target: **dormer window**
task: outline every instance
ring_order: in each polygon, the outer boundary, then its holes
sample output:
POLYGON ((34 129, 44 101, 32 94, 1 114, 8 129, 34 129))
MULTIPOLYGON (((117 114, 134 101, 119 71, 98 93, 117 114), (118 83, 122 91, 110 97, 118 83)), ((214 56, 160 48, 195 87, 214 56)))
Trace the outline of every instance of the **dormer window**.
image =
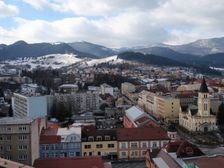
POLYGON ((88 139, 88 141, 94 141, 94 137, 93 136, 89 136, 88 139))
POLYGON ((96 139, 98 141, 102 141, 102 136, 97 136, 96 139))
POLYGON ((105 140, 108 141, 110 140, 110 136, 105 136, 105 140))

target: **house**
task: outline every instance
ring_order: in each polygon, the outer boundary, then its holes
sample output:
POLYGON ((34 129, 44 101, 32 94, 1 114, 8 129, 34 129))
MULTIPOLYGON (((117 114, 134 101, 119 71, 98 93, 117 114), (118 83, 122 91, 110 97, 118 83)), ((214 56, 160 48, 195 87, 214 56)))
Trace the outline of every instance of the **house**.
POLYGON ((117 158, 117 141, 116 130, 96 130, 95 127, 91 126, 87 126, 82 129, 82 156, 102 156, 108 158, 117 158))
POLYGON ((117 150, 119 159, 141 159, 145 157, 146 148, 147 149, 156 149, 164 147, 170 140, 170 139, 167 135, 166 131, 159 127, 152 127, 148 128, 123 128, 117 129, 117 141, 118 145, 117 150))
POLYGON ((40 158, 48 158, 65 157, 69 157, 80 156, 81 154, 81 128, 79 127, 71 127, 69 128, 50 128, 43 130, 42 131, 40 138, 40 158))

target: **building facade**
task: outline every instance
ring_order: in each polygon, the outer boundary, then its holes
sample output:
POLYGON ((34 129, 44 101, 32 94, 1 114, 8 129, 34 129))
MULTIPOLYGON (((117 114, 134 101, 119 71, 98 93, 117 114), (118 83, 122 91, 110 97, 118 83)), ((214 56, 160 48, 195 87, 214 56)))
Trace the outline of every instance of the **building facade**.
POLYGON ((9 117, 5 117, 0 119, 0 133, 1 131, 0 138, 0 157, 18 162, 25 164, 32 165, 35 159, 39 158, 39 130, 40 128, 38 119, 24 118, 9 117))
POLYGON ((25 94, 14 93, 12 99, 12 107, 14 116, 19 117, 30 117, 34 118, 43 117, 47 116, 47 97, 45 96, 40 96, 25 94))
POLYGON ((80 156, 81 154, 81 128, 79 127, 72 127, 70 128, 59 128, 55 129, 53 128, 49 128, 45 130, 43 130, 41 135, 40 138, 40 158, 48 158, 67 157, 71 157, 80 156))
POLYGON ((146 154, 147 149, 158 149, 165 146, 170 140, 171 139, 167 136, 167 132, 160 128, 122 128, 117 130, 117 134, 118 144, 117 148, 118 156, 119 159, 140 159, 145 157, 145 152, 146 154))
POLYGON ((97 130, 93 128, 89 127, 87 127, 82 130, 82 156, 96 156, 98 155, 107 158, 117 158, 117 143, 116 130, 97 130))

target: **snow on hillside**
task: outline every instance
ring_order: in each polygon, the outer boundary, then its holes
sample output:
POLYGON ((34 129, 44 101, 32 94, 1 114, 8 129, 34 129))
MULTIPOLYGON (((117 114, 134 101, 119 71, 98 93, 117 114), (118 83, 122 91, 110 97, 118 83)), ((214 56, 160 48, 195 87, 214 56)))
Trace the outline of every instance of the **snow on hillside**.
POLYGON ((10 65, 15 65, 31 67, 29 68, 32 69, 39 67, 43 67, 46 68, 50 67, 54 69, 58 69, 67 66, 77 63, 79 63, 79 65, 83 67, 87 66, 91 66, 96 65, 101 63, 105 63, 107 62, 116 64, 122 62, 122 59, 117 59, 117 56, 113 56, 99 59, 81 58, 77 58, 76 55, 70 54, 52 54, 48 55, 35 58, 22 58, 15 60, 6 61, 4 62, 10 65))

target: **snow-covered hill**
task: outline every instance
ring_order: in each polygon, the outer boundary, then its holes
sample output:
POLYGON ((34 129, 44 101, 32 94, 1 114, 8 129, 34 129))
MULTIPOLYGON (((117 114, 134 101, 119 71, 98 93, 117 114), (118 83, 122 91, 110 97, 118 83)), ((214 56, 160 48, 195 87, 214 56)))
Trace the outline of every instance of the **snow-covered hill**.
POLYGON ((117 56, 113 56, 99 59, 81 58, 77 58, 77 56, 72 54, 49 54, 51 55, 47 55, 35 58, 20 58, 16 60, 11 60, 5 61, 5 64, 11 65, 24 66, 30 67, 30 69, 33 69, 38 67, 42 67, 46 68, 50 67, 53 69, 58 69, 67 66, 77 63, 79 63, 79 65, 83 67, 87 66, 91 66, 96 65, 102 63, 108 62, 113 63, 118 63, 123 61, 121 59, 117 59, 117 56))

